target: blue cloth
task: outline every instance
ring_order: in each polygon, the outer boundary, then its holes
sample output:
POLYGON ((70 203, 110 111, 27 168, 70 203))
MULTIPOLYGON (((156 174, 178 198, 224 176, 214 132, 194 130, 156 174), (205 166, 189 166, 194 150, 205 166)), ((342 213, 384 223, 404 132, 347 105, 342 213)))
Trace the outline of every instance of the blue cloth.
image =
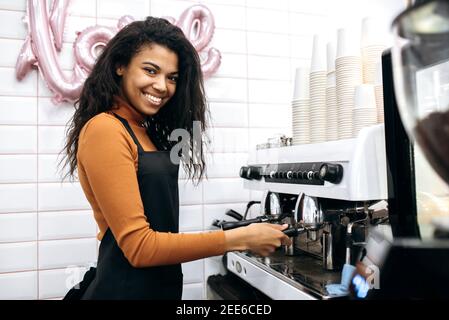
POLYGON ((343 267, 341 279, 341 283, 339 284, 330 284, 326 285, 326 289, 331 296, 343 296, 349 294, 349 289, 351 282, 352 279, 356 269, 355 266, 353 266, 349 264, 345 264, 343 267))

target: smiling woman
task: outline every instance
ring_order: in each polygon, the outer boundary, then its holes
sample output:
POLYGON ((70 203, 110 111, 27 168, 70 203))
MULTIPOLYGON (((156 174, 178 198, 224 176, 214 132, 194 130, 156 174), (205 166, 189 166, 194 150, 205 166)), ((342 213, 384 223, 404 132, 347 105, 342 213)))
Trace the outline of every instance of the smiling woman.
POLYGON ((128 66, 120 66, 117 70, 117 74, 122 77, 122 95, 126 98, 126 102, 136 108, 138 112, 147 115, 155 115, 158 111, 175 93, 178 76, 178 58, 176 54, 167 48, 157 44, 154 44, 143 47, 139 52, 131 61, 128 66))
MULTIPOLYGON (((90 76, 85 83, 71 123, 65 150, 71 176, 78 169, 79 180, 87 199, 92 207, 99 229, 98 239, 101 240, 97 268, 89 271, 78 289, 72 288, 65 299, 180 299, 182 295, 183 276, 180 263, 225 253, 231 250, 251 250, 265 256, 283 243, 289 243, 289 238, 280 231, 287 226, 257 224, 233 230, 185 234, 178 234, 179 214, 178 177, 179 165, 171 162, 170 149, 174 145, 169 138, 171 131, 180 128, 192 133, 194 121, 200 121, 202 132, 206 127, 206 105, 199 56, 180 29, 163 19, 149 17, 144 21, 136 21, 126 26, 110 41, 97 61, 90 76)), ((205 167, 203 149, 188 143, 188 154, 199 152, 195 157, 182 157, 184 167, 192 180, 201 181, 205 167)))

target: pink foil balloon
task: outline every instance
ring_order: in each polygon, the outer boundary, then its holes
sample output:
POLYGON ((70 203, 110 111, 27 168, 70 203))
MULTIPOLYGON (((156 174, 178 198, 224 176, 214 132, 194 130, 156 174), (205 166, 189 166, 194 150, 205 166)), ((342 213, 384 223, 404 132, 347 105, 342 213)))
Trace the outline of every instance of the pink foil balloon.
POLYGON ((76 63, 82 68, 89 73, 93 69, 97 56, 97 49, 100 47, 105 47, 109 40, 117 33, 117 29, 109 27, 101 26, 96 26, 92 27, 88 27, 78 35, 77 39, 74 45, 75 57, 76 63))
POLYGON ((33 52, 31 45, 31 39, 29 35, 28 35, 25 40, 24 44, 23 44, 17 60, 15 68, 16 72, 16 77, 19 81, 23 79, 30 70, 37 65, 37 59, 33 52))
POLYGON ((117 24, 118 31, 119 30, 120 30, 127 25, 136 20, 131 16, 129 15, 125 15, 120 18, 117 24))
POLYGON ((83 72, 79 67, 75 66, 74 72, 71 79, 67 79, 58 62, 55 47, 52 42, 52 37, 48 22, 49 21, 46 6, 46 1, 38 0, 28 0, 29 18, 29 26, 31 38, 31 44, 33 52, 37 58, 38 62, 38 66, 48 87, 55 95, 53 99, 56 102, 62 102, 63 100, 74 101, 79 97, 83 82, 87 77, 87 73, 83 72))
POLYGON ((63 36, 63 32, 66 18, 67 14, 67 10, 70 0, 54 0, 53 3, 51 12, 50 17, 50 26, 53 33, 55 46, 58 51, 60 51, 62 47, 63 36))
POLYGON ((197 50, 200 51, 210 42, 214 32, 214 20, 212 14, 208 8, 202 5, 194 5, 182 13, 176 25, 181 28, 186 36, 197 50))
POLYGON ((210 48, 208 52, 208 54, 207 58, 202 64, 202 68, 203 74, 205 79, 208 79, 211 75, 215 73, 219 67, 221 62, 221 54, 218 50, 214 48, 210 48))
MULTIPOLYGON (((186 36, 198 52, 201 52, 210 43, 214 33, 215 25, 213 16, 210 10, 206 7, 202 5, 194 5, 182 13, 179 19, 176 23, 177 26, 181 28, 186 36)), ((202 68, 203 74, 206 79, 216 72, 221 63, 221 55, 219 51, 214 48, 207 49, 207 58, 202 64, 202 68)))

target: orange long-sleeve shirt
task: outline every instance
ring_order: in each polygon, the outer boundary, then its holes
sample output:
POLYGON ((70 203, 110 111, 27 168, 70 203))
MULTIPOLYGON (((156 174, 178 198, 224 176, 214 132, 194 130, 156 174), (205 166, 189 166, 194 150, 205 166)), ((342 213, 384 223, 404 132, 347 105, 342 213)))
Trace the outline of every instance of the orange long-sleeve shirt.
MULTIPOLYGON (((181 234, 158 232, 151 229, 151 223, 145 216, 137 179, 137 168, 138 154, 137 147, 123 125, 112 113, 108 112, 99 114, 88 121, 83 128, 79 137, 77 159, 79 179, 84 192, 93 210, 96 221, 99 227, 98 239, 101 240, 109 226, 119 246, 130 263, 135 267, 146 267, 160 265, 175 264, 225 253, 225 236, 223 231, 181 234)), ((140 143, 145 151, 152 151, 157 150, 146 133, 145 128, 140 125, 143 120, 143 116, 122 100, 118 99, 113 112, 127 120, 140 143)))

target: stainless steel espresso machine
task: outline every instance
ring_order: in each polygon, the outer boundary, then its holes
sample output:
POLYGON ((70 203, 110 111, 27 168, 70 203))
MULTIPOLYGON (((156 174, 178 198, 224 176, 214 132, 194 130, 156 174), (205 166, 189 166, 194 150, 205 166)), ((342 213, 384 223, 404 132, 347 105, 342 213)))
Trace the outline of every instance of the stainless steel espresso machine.
POLYGON ((241 168, 240 175, 244 180, 244 188, 263 191, 263 196, 260 202, 260 215, 248 219, 247 216, 232 215, 237 221, 222 221, 216 224, 224 229, 260 222, 279 223, 288 223, 290 227, 284 232, 292 237, 292 246, 281 248, 268 257, 260 257, 247 252, 231 252, 227 254, 227 269, 272 299, 328 299, 345 297, 346 294, 333 294, 326 289, 327 285, 340 283, 343 264, 353 264, 363 255, 365 239, 372 228, 384 228, 388 231, 388 215, 386 206, 387 192, 384 126, 379 124, 362 130, 357 138, 315 144, 288 146, 281 146, 273 148, 257 148, 250 152, 248 164, 241 168))

